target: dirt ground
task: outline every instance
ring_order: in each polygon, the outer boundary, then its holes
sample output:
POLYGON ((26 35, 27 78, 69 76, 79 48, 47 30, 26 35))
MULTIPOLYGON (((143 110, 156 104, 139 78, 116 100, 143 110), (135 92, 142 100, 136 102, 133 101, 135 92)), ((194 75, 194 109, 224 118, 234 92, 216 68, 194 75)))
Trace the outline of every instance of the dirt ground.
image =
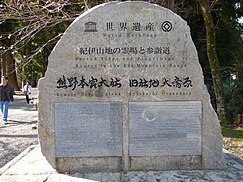
POLYGON ((28 105, 25 100, 25 96, 21 95, 15 95, 14 97, 15 101, 9 105, 9 116, 8 120, 9 124, 3 126, 2 121, 2 119, 0 119, 0 168, 15 157, 25 150, 25 149, 34 144, 38 144, 37 129, 33 129, 31 128, 37 124, 38 118, 36 109, 34 105, 28 105))
POLYGON ((224 146, 225 149, 238 156, 242 159, 243 159, 243 127, 235 126, 232 126, 228 127, 222 127, 222 131, 224 146))

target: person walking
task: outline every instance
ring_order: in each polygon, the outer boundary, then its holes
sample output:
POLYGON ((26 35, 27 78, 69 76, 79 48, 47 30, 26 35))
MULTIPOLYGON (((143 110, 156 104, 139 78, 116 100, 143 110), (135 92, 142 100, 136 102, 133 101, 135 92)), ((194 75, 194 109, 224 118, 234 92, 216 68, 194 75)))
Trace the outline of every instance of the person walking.
POLYGON ((3 76, 1 80, 0 89, 0 106, 2 114, 2 118, 4 126, 6 123, 7 125, 8 114, 9 102, 13 101, 14 100, 13 95, 14 92, 12 87, 8 84, 8 77, 3 76))
POLYGON ((29 105, 31 99, 30 98, 31 90, 32 88, 29 82, 27 81, 25 86, 24 86, 23 90, 26 96, 26 101, 29 105))

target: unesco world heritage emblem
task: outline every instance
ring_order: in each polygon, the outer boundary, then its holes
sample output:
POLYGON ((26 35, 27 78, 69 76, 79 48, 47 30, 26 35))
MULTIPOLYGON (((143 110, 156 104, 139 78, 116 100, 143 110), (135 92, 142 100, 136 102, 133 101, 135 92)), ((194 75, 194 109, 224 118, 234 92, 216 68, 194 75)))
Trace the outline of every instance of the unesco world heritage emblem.
POLYGON ((97 32, 96 25, 96 23, 94 22, 89 22, 85 23, 85 31, 83 32, 97 32))
POLYGON ((162 23, 161 27, 164 32, 168 32, 171 31, 172 27, 172 24, 168 21, 166 21, 162 23))

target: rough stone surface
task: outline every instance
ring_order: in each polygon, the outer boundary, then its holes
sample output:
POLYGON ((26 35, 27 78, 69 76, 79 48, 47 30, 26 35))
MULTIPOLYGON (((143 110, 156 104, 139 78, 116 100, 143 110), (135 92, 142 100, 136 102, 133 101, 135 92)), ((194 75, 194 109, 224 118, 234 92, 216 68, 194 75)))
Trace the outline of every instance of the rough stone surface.
MULTIPOLYGON (((95 171, 112 170, 116 171, 122 169, 126 171, 134 169, 140 169, 142 165, 144 171, 148 165, 150 170, 169 169, 189 169, 219 169, 224 168, 222 149, 222 138, 218 119, 210 103, 210 99, 204 81, 196 50, 190 35, 190 30, 186 22, 177 15, 169 10, 153 4, 142 2, 113 2, 104 4, 91 9, 83 14, 72 23, 54 49, 49 58, 49 64, 45 77, 39 83, 39 137, 42 151, 51 165, 59 171, 95 171), (129 132, 131 128, 129 112, 129 102, 149 102, 160 103, 174 101, 179 102, 202 101, 202 117, 200 121, 201 155, 185 155, 181 156, 160 154, 151 157, 135 156, 129 156, 129 132), (57 119, 55 115, 55 103, 110 102, 122 102, 122 144, 122 156, 105 156, 98 159, 93 157, 84 159, 76 157, 58 158, 56 149, 56 137, 58 125, 64 122, 57 119), (85 159, 84 163, 80 162, 85 159), (164 161, 159 163, 156 161, 164 161)), ((111 136, 112 131, 103 130, 107 136, 111 136)), ((72 119, 66 119, 67 124, 72 125, 72 119)), ((142 116, 146 109, 136 114, 142 116)), ((178 113, 174 113, 174 116, 180 118, 178 113)), ((104 106, 104 112, 109 113, 104 106)), ((74 117, 81 113, 74 113, 74 117)), ((134 180, 139 177, 135 175, 134 180)), ((69 141, 74 142, 75 138, 69 141)))

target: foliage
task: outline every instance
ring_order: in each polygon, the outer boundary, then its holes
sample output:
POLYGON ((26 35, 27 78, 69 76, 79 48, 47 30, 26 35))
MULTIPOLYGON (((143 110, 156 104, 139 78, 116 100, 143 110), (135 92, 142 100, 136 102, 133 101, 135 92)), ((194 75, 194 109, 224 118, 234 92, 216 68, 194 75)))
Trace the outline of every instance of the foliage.
POLYGON ((222 133, 223 137, 236 138, 241 138, 243 143, 243 128, 230 128, 222 127, 222 133))
POLYGON ((28 1, 17 1, 5 0, 0 2, 0 42, 8 40, 10 36, 13 40, 13 43, 9 45, 0 45, 0 55, 4 55, 7 51, 11 51, 17 63, 18 75, 18 81, 29 80, 37 80, 44 75, 48 62, 48 57, 51 51, 65 30, 72 21, 86 10, 95 5, 102 3, 104 1, 94 0, 89 2, 85 0, 61 0, 39 1, 34 0, 28 1))
MULTIPOLYGON (((225 94, 227 105, 227 109, 232 118, 235 122, 234 124, 237 125, 241 123, 236 123, 239 121, 236 121, 238 115, 243 114, 243 82, 233 80, 229 79, 227 84, 224 85, 225 89, 225 94)), ((230 123, 232 124, 234 123, 230 123)))
POLYGON ((44 76, 48 63, 48 57, 55 45, 56 41, 61 37, 62 33, 59 33, 65 31, 69 24, 68 22, 64 22, 57 25, 53 28, 49 28, 41 31, 35 36, 22 48, 17 51, 15 51, 14 56, 17 61, 17 65, 19 69, 19 81, 31 81, 32 85, 36 82, 35 81, 44 76))
POLYGON ((217 53, 220 61, 221 71, 224 79, 229 79, 231 74, 236 73, 236 66, 240 56, 240 50, 242 43, 242 39, 241 35, 242 35, 243 28, 242 24, 239 23, 238 18, 239 13, 241 12, 238 6, 237 6, 233 3, 229 1, 226 1, 226 3, 216 11, 214 12, 215 16, 215 20, 213 21, 217 22, 216 32, 217 42, 217 53))
MULTIPOLYGON (((224 0, 222 1, 210 1, 211 14, 213 19, 214 27, 213 27, 216 34, 216 46, 217 56, 219 61, 220 67, 220 73, 222 76, 222 82, 225 83, 231 78, 231 74, 237 75, 238 67, 240 59, 241 54, 242 54, 240 50, 242 46, 242 25, 238 22, 238 18, 242 16, 242 12, 237 4, 241 1, 232 1, 224 0)), ((206 84, 209 88, 209 90, 214 90, 211 93, 211 98, 215 101, 215 89, 212 89, 212 84, 213 82, 211 70, 206 52, 207 50, 206 48, 207 42, 205 38, 206 33, 204 24, 202 16, 198 8, 197 3, 190 1, 183 1, 188 3, 186 4, 195 8, 189 8, 194 10, 190 13, 186 12, 188 11, 183 11, 181 15, 188 23, 191 29, 192 37, 198 51, 199 59, 203 69, 206 84)), ((232 87, 230 87, 231 91, 230 93, 227 83, 225 88, 228 89, 222 97, 225 101, 226 112, 227 111, 230 113, 226 115, 229 116, 228 119, 233 125, 233 118, 235 118, 236 114, 233 107, 233 102, 237 101, 232 94, 232 87)), ((242 112, 240 109, 236 112, 242 112)))

